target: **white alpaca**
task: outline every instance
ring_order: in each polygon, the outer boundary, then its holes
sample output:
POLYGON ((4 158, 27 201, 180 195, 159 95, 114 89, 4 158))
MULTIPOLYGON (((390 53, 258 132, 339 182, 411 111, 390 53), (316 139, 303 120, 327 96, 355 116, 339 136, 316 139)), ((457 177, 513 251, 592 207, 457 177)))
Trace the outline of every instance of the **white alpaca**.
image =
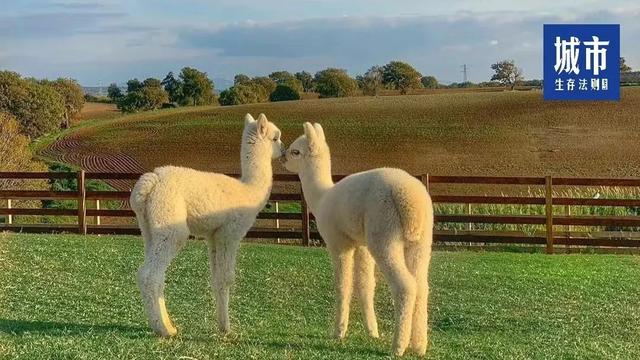
POLYGON ((424 185, 418 180, 402 170, 386 168, 371 170, 351 175, 334 184, 331 177, 330 153, 322 127, 318 124, 304 123, 304 134, 290 146, 282 160, 288 170, 299 174, 306 201, 316 218, 318 229, 327 246, 333 262, 337 300, 337 313, 334 336, 341 339, 346 335, 353 284, 353 279, 360 298, 368 331, 371 336, 378 337, 377 323, 374 308, 375 277, 374 269, 376 262, 390 285, 395 301, 395 327, 393 350, 396 355, 402 355, 409 344, 418 355, 425 355, 428 343, 428 272, 431 253, 433 218, 432 203, 424 185))
POLYGON ((229 291, 234 279, 236 256, 240 241, 251 227, 260 211, 266 204, 272 187, 272 160, 282 155, 284 148, 280 139, 280 130, 261 113, 257 121, 247 113, 242 139, 241 150, 242 177, 238 179, 215 173, 203 172, 187 168, 169 166, 157 168, 152 172, 142 175, 133 189, 130 200, 131 207, 135 211, 144 240, 145 261, 138 272, 138 283, 151 328, 160 335, 166 337, 175 335, 177 331, 170 319, 165 306, 164 295, 165 274, 168 267, 191 234, 206 237, 212 280, 216 301, 218 325, 221 332, 225 333, 230 330, 229 317, 229 291))

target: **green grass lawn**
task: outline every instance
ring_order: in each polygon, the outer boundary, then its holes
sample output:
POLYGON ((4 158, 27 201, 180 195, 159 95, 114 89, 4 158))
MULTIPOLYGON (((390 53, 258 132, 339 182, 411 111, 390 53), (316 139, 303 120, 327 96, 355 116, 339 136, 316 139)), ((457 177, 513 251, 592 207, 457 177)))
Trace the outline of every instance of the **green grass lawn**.
MULTIPOLYGON (((186 247, 170 269, 167 286, 167 304, 179 330, 179 337, 169 340, 158 339, 148 330, 135 283, 135 272, 142 259, 142 245, 139 237, 20 235, 0 234, 0 357, 29 359, 52 358, 210 359, 219 358, 256 359, 301 359, 386 358, 390 348, 393 310, 387 286, 381 283, 376 302, 382 337, 380 341, 368 339, 355 301, 348 338, 340 344, 329 337, 334 312, 330 262, 324 249, 245 244, 240 251, 236 283, 232 299, 232 335, 222 338, 216 332, 213 300, 209 288, 209 273, 204 244, 194 241, 186 247)), ((430 339, 429 359, 639 359, 640 352, 640 257, 616 255, 555 255, 457 251, 435 252, 431 268, 430 339)))

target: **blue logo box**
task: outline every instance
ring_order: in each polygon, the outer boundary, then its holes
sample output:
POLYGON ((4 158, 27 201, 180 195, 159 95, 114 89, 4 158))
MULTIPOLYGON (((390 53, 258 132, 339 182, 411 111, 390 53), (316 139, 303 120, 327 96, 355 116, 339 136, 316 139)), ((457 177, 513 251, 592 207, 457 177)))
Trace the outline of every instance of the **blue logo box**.
POLYGON ((619 69, 620 47, 620 24, 544 24, 543 39, 543 91, 545 100, 620 100, 620 73, 619 69))

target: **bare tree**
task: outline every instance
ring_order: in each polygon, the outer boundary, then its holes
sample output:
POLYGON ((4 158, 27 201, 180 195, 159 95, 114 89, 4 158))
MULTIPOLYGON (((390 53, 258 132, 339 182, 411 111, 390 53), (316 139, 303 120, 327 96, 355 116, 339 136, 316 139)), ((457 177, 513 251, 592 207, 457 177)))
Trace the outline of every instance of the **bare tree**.
POLYGON ((620 72, 629 72, 633 69, 631 67, 626 64, 626 61, 624 57, 620 57, 620 62, 619 60, 620 66, 620 72))
POLYGON ((521 69, 516 66, 513 60, 503 60, 491 65, 492 70, 496 73, 492 76, 491 81, 498 81, 513 90, 515 86, 519 81, 523 80, 523 73, 521 69))

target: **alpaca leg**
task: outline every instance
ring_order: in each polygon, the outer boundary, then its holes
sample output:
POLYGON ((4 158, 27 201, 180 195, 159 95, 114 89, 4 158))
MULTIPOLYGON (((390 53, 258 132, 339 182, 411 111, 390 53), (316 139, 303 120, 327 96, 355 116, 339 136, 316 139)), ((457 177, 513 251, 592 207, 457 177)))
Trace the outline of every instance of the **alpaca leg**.
POLYGON ((361 303, 366 324, 369 335, 375 338, 379 337, 377 321, 374 306, 374 299, 376 283, 375 278, 375 262, 366 246, 359 246, 355 251, 355 271, 354 276, 355 284, 361 303))
POLYGON ((148 223, 146 219, 143 215, 140 215, 136 214, 136 217, 138 225, 141 231, 141 235, 143 239, 144 248, 144 252, 145 254, 149 252, 150 252, 149 246, 150 247, 152 242, 151 235, 151 234, 148 223))
POLYGON ((145 251, 145 260, 138 272, 138 282, 146 312, 148 317, 150 326, 155 332, 164 337, 174 336, 178 332, 171 321, 165 305, 164 290, 166 270, 186 241, 188 237, 188 231, 185 227, 184 229, 170 229, 158 234, 153 234, 145 251))
POLYGON ((431 252, 430 246, 432 242, 412 244, 408 248, 406 253, 408 266, 410 271, 415 277, 417 285, 417 290, 415 306, 413 314, 411 337, 410 346, 415 353, 421 356, 425 355, 428 345, 428 300, 429 290, 428 277, 431 252))
POLYGON ((334 276, 336 296, 336 319, 334 335, 337 339, 341 339, 345 337, 348 328, 350 305, 353 289, 353 274, 354 248, 344 248, 340 249, 334 249, 331 253, 335 272, 334 276))
POLYGON ((226 237, 221 234, 217 234, 213 246, 210 246, 210 259, 213 270, 213 284, 216 301, 216 309, 219 331, 224 334, 230 332, 229 309, 229 305, 230 289, 234 281, 236 257, 240 240, 233 236, 226 237))
MULTIPOLYGON (((412 320, 414 310, 416 294, 416 281, 406 266, 403 243, 396 240, 384 238, 378 238, 381 242, 373 246, 370 250, 381 270, 385 276, 389 284, 395 300, 395 315, 396 325, 394 334, 393 349, 395 355, 399 356, 403 355, 409 343, 411 334, 412 320)), ((371 239, 368 244, 372 244, 371 239)))

